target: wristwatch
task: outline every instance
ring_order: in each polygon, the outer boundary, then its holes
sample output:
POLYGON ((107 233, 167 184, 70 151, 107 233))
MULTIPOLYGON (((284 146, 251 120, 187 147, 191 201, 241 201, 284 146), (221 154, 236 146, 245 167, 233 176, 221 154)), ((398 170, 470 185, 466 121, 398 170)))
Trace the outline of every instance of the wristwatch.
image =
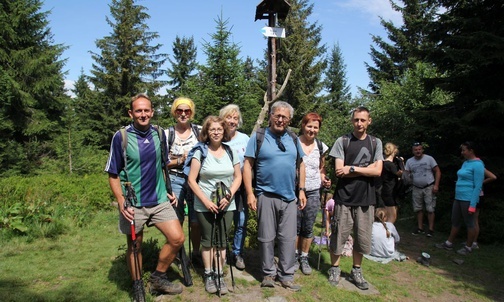
POLYGON ((301 191, 305 191, 306 193, 306 188, 302 187, 299 187, 298 190, 301 191))
POLYGON ((354 173, 355 171, 355 167, 353 166, 351 166, 349 170, 350 173, 354 173))

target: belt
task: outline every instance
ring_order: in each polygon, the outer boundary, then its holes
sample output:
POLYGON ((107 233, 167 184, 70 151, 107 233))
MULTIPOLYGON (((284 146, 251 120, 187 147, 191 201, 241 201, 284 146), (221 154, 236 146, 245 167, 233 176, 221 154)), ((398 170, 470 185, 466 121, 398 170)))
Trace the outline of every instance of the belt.
POLYGON ((173 171, 171 169, 168 173, 172 175, 174 175, 178 177, 185 178, 185 174, 177 171, 173 171))
POLYGON ((425 186, 422 187, 414 186, 419 189, 424 189, 428 187, 433 185, 435 182, 433 182, 425 186))

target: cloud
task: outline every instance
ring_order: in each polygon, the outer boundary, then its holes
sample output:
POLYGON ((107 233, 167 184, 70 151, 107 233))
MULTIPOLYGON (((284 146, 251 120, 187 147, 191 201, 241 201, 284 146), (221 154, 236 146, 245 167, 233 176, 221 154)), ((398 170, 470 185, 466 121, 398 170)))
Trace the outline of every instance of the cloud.
POLYGON ((75 81, 66 79, 64 81, 64 85, 65 93, 72 98, 75 98, 76 96, 72 91, 73 88, 74 90, 75 81))
POLYGON ((378 25, 380 21, 379 18, 380 17, 387 21, 391 20, 396 26, 402 25, 402 14, 392 9, 391 5, 389 0, 346 0, 342 2, 338 2, 338 6, 345 8, 359 11, 361 13, 368 16, 370 18, 369 21, 374 25, 378 25))

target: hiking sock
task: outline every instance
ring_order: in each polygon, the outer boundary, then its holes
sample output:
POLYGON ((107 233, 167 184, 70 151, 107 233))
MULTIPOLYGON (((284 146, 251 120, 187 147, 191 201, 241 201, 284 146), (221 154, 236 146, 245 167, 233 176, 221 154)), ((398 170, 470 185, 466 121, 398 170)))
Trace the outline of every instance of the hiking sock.
POLYGON ((213 273, 214 272, 210 269, 205 268, 204 273, 205 275, 209 275, 213 273))
POLYGON ((301 255, 301 257, 307 257, 308 255, 308 253, 306 252, 302 252, 301 255))
POLYGON ((470 252, 472 252, 472 247, 466 246, 465 244, 465 249, 470 252))
POLYGON ((453 245, 453 243, 448 240, 446 240, 445 243, 447 246, 452 247, 453 245))
POLYGON ((353 269, 361 269, 361 266, 359 266, 353 265, 353 269))

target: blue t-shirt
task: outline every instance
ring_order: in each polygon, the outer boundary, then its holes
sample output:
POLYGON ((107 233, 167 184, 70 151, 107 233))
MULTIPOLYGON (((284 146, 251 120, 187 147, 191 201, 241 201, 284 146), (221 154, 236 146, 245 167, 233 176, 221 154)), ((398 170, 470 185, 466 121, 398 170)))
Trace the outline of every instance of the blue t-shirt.
POLYGON ((479 201, 479 197, 483 182, 484 178, 484 166, 483 162, 479 159, 465 160, 461 168, 457 172, 457 179, 455 193, 455 199, 463 201, 469 201, 471 207, 475 207, 479 201))
POLYGON ((301 159, 305 155, 299 141, 295 145, 291 136, 286 131, 280 136, 281 141, 285 147, 286 151, 280 150, 276 142, 277 135, 271 132, 269 128, 266 128, 264 139, 257 158, 255 156, 257 144, 256 133, 253 133, 247 145, 245 157, 255 158, 256 172, 256 186, 255 191, 257 196, 264 193, 270 193, 278 195, 287 202, 294 201, 296 198, 295 192, 296 172, 296 163, 298 152, 301 159))
POLYGON ((245 151, 246 151, 247 144, 249 140, 249 136, 241 132, 236 131, 236 135, 231 141, 225 142, 223 143, 225 144, 231 147, 231 149, 238 155, 240 162, 240 166, 242 170, 243 168, 245 151))
MULTIPOLYGON (((132 124, 124 128, 128 136, 126 149, 127 157, 127 176, 124 170, 124 160, 122 146, 122 136, 119 130, 113 136, 108 160, 104 171, 115 175, 119 175, 121 182, 130 181, 135 191, 138 203, 132 205, 136 207, 141 207, 145 206, 149 207, 157 205, 168 200, 163 173, 161 155, 160 140, 157 129, 151 125, 150 129, 144 132, 136 129, 132 124)), ((165 158, 165 163, 169 162, 168 158, 166 153, 165 158)))

